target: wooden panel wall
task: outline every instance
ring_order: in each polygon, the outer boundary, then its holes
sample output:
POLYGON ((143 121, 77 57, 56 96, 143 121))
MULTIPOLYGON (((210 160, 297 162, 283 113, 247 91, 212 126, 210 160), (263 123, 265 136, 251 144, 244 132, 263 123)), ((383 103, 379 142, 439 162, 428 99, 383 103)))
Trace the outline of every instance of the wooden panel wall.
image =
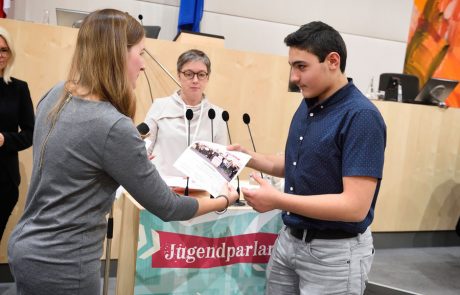
MULTIPOLYGON (((376 217, 373 227, 374 231, 453 230, 460 211, 460 109, 443 110, 431 107, 383 102, 376 102, 385 118, 388 128, 388 144, 382 188, 377 206, 376 217)), ((300 94, 287 92, 287 82, 289 71, 286 57, 207 47, 200 44, 199 48, 207 52, 212 62, 212 72, 206 93, 211 101, 229 111, 232 140, 251 147, 246 125, 242 121, 242 113, 251 114, 251 128, 258 151, 266 153, 282 152, 292 114, 300 103, 300 94)), ((77 33, 76 29, 1 19, 0 24, 9 30, 16 45, 18 55, 13 76, 28 81, 35 106, 42 95, 57 82, 65 79, 77 33)), ((176 60, 179 54, 193 46, 166 41, 149 39, 145 44, 148 49, 174 76, 176 60)), ((146 72, 152 88, 153 97, 168 96, 177 86, 160 68, 154 61, 146 57, 146 72)), ((5 235, 7 237, 22 213, 31 171, 31 148, 20 153, 22 181, 20 192, 20 200, 9 222, 5 235)), ((151 104, 146 78, 141 73, 136 91, 138 100, 138 106, 135 124, 142 122, 151 104)), ((117 238, 121 216, 121 208, 117 202, 115 208, 115 228, 112 257, 116 258, 118 251, 117 238)), ((0 244, 0 263, 6 262, 6 238, 0 244)))

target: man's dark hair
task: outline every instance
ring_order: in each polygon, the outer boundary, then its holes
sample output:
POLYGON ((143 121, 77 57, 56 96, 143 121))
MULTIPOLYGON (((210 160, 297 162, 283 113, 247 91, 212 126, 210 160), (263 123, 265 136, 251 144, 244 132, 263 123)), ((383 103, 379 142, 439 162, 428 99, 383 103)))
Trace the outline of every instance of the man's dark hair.
POLYGON ((330 26, 320 21, 315 21, 301 26, 298 30, 288 35, 284 40, 285 44, 289 47, 299 48, 307 51, 317 56, 320 62, 324 62, 327 55, 332 52, 337 52, 340 56, 340 69, 342 73, 345 71, 347 54, 345 42, 343 40, 339 32, 330 26))

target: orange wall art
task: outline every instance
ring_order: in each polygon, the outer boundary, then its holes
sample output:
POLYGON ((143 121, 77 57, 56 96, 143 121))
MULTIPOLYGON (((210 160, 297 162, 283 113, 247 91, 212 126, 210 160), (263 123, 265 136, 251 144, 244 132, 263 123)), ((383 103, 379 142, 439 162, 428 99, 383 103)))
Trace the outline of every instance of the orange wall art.
MULTIPOLYGON (((460 80, 460 0, 414 0, 414 6, 405 58, 404 73, 418 76, 421 87, 432 77, 456 80, 460 80)), ((447 105, 453 107, 460 107, 460 83, 446 100, 447 105)))

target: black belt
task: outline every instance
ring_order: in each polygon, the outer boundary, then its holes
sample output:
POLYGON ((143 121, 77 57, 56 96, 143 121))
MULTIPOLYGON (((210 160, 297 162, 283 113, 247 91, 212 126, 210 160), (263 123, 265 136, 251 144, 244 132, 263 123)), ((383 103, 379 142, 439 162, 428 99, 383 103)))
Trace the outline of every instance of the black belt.
POLYGON ((298 239, 303 240, 308 243, 315 239, 343 239, 356 237, 359 234, 355 233, 351 233, 340 230, 307 230, 295 228, 287 227, 291 235, 298 239), (305 239, 304 236, 304 231, 306 231, 305 239))

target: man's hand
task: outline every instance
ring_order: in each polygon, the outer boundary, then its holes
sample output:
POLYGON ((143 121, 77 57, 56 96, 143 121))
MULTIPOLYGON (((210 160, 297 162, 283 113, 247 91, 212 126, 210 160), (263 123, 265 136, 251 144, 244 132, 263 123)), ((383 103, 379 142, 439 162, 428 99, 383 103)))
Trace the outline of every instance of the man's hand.
POLYGON ((243 147, 239 144, 232 144, 227 146, 227 150, 231 151, 235 151, 242 152, 248 154, 250 153, 243 147))
POLYGON ((245 199, 249 206, 253 207, 255 211, 263 213, 274 209, 278 209, 278 201, 281 195, 281 193, 268 183, 266 180, 262 179, 258 173, 252 173, 250 177, 251 177, 260 185, 260 189, 251 189, 243 188, 242 191, 244 195, 245 199))
POLYGON ((0 147, 3 146, 4 142, 4 137, 2 133, 0 133, 0 147))

